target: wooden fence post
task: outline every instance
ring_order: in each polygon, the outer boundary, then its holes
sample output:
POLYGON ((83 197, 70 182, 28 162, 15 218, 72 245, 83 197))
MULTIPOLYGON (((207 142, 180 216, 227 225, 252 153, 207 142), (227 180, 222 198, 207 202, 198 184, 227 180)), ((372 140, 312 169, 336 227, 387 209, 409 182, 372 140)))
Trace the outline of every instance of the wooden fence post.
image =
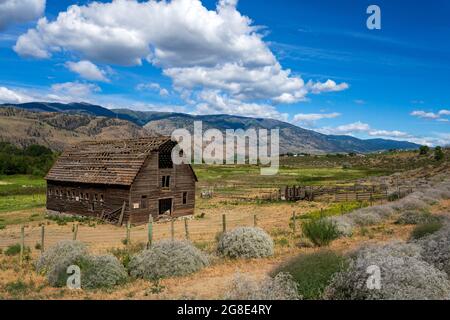
POLYGON ((296 230, 296 214, 294 210, 292 216, 293 224, 293 228, 292 226, 294 236, 295 236, 296 230))
POLYGON ((77 240, 78 226, 78 224, 74 224, 73 227, 73 239, 74 241, 77 240))
POLYGON ((149 217, 148 226, 148 236, 147 249, 149 249, 150 248, 152 244, 153 232, 153 217, 150 213, 149 217))
POLYGON ((185 218, 184 221, 185 232, 185 236, 187 240, 190 240, 190 238, 188 226, 188 219, 185 218))
POLYGON ((258 215, 254 214, 253 219, 254 227, 257 227, 257 216, 258 215))
POLYGON ((226 228, 227 230, 226 223, 226 216, 224 213, 222 216, 222 223, 223 229, 223 233, 226 233, 226 228))
POLYGON ((20 251, 20 266, 24 265, 23 264, 24 247, 25 237, 25 227, 23 226, 21 226, 21 234, 20 251))
POLYGON ((45 231, 45 227, 43 224, 41 227, 41 253, 44 253, 44 243, 45 231))
POLYGON ((171 240, 174 241, 175 237, 174 221, 173 217, 170 222, 171 222, 171 240))
POLYGON ((131 228, 131 222, 129 221, 127 222, 126 235, 126 245, 129 246, 130 244, 131 238, 130 240, 131 228))

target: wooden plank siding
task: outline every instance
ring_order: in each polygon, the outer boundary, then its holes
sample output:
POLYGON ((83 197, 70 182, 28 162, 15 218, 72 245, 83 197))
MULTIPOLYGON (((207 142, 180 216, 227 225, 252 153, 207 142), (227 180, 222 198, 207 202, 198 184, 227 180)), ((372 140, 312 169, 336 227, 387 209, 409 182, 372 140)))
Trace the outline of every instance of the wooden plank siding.
POLYGON ((197 178, 191 166, 187 164, 179 165, 172 165, 170 154, 172 149, 176 144, 167 137, 158 137, 132 140, 96 142, 89 142, 72 147, 60 157, 47 175, 47 209, 58 212, 87 216, 102 217, 111 222, 119 220, 112 218, 125 202, 124 223, 129 221, 133 224, 140 224, 147 223, 150 213, 157 221, 159 217, 159 199, 172 199, 171 216, 176 217, 194 214, 195 200, 195 185, 197 178), (168 189, 162 186, 162 176, 170 176, 170 183, 168 189), (186 203, 183 203, 183 193, 187 193, 186 203))
MULTIPOLYGON (((121 207, 124 201, 128 204, 129 196, 129 187, 125 186, 114 186, 64 182, 47 180, 47 209, 54 211, 86 216, 99 217, 105 212, 110 212, 121 207), (89 199, 85 198, 88 193, 89 199), (94 206, 94 210, 92 210, 92 203, 94 206), (97 200, 94 199, 97 193, 97 200), (103 194, 103 201, 100 200, 103 194)), ((125 215, 129 210, 127 204, 125 215)))
POLYGON ((175 165, 171 168, 158 169, 158 152, 154 152, 149 157, 137 176, 131 187, 130 198, 131 209, 130 214, 132 224, 147 223, 150 212, 156 221, 159 217, 159 200, 172 198, 172 216, 177 217, 194 214, 195 198, 195 179, 193 176, 191 168, 187 165, 175 165), (170 185, 168 189, 161 187, 162 176, 170 176, 170 185), (141 208, 141 202, 142 196, 147 196, 147 208, 141 208), (183 192, 187 192, 187 203, 183 205, 183 192), (134 208, 134 204, 139 204, 139 208, 134 208))

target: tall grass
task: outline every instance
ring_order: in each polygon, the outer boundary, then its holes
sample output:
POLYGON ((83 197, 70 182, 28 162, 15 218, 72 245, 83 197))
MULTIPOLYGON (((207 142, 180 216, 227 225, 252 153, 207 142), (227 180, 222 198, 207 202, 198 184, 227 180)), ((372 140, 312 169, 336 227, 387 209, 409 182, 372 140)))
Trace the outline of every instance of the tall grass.
POLYGON ((307 221, 302 224, 302 231, 305 236, 315 245, 320 247, 323 246, 327 246, 335 239, 339 238, 340 234, 335 223, 326 219, 314 219, 307 221))

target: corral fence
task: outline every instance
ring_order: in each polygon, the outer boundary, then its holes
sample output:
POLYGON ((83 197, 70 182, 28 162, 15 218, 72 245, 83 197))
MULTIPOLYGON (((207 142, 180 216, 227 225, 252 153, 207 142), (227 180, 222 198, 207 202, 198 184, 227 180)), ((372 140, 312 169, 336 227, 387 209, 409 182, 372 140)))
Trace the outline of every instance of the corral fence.
POLYGON ((402 196, 414 192, 415 187, 405 186, 397 186, 394 190, 387 185, 355 185, 335 186, 325 186, 321 185, 315 186, 284 186, 280 188, 265 189, 261 188, 257 188, 249 190, 242 190, 237 193, 232 193, 221 195, 223 198, 239 202, 272 201, 322 201, 337 202, 360 201, 372 202, 378 200, 388 200, 390 192, 394 192, 402 196))
POLYGON ((300 222, 298 213, 293 210, 292 215, 288 213, 282 221, 278 221, 273 225, 269 215, 262 216, 254 214, 247 214, 243 216, 216 215, 203 218, 196 216, 182 217, 164 221, 154 222, 151 217, 146 225, 133 226, 129 223, 124 227, 119 227, 94 220, 79 222, 69 222, 63 225, 45 222, 40 225, 32 225, 28 226, 22 225, 14 226, 0 231, 0 249, 4 250, 13 245, 20 244, 20 264, 29 247, 33 253, 41 253, 60 241, 69 240, 77 240, 86 244, 94 252, 106 252, 113 248, 125 247, 131 244, 142 243, 151 246, 152 242, 163 239, 187 239, 198 245, 209 245, 216 241, 219 234, 229 231, 237 227, 254 226, 260 227, 269 233, 276 229, 283 229, 295 236, 298 229, 292 221, 300 222))

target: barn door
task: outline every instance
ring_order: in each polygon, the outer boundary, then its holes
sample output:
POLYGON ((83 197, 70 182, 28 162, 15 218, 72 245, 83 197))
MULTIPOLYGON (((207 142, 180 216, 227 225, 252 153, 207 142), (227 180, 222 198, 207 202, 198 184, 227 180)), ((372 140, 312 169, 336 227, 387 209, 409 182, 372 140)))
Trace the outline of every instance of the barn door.
POLYGON ((170 198, 166 199, 159 199, 159 215, 163 215, 163 214, 167 215, 171 215, 172 213, 172 199, 170 198))

